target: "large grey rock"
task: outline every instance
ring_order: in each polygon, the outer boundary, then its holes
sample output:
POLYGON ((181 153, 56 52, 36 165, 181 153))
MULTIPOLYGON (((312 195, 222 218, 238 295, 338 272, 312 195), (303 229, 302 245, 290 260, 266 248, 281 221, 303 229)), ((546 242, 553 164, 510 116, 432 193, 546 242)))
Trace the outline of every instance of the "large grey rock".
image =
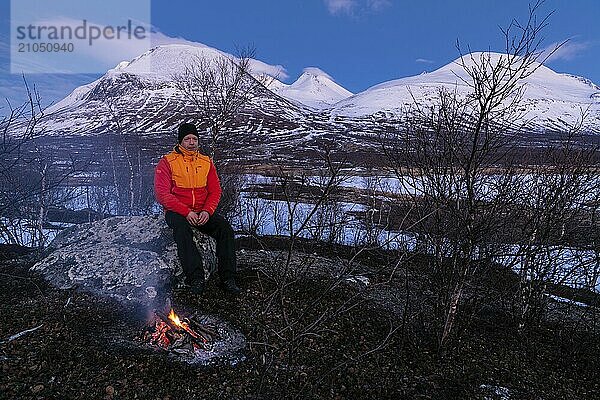
MULTIPOLYGON (((162 215, 137 217, 115 217, 95 222, 74 226, 60 233, 51 243, 48 249, 49 253, 45 258, 33 266, 32 270, 40 273, 52 284, 61 288, 78 288, 119 298, 146 302, 156 296, 156 292, 169 287, 183 278, 182 270, 176 254, 176 249, 171 230, 167 225, 162 215)), ((205 270, 213 272, 216 266, 215 243, 213 239, 195 230, 195 242, 204 261, 205 270)))

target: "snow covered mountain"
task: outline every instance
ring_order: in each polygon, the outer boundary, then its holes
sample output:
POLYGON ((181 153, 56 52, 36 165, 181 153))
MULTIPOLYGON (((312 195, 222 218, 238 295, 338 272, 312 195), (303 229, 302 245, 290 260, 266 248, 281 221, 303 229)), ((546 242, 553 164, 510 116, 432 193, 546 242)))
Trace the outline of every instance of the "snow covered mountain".
MULTIPOLYGON (((146 86, 155 87, 159 86, 174 88, 170 84, 173 76, 185 72, 186 66, 190 65, 197 59, 213 60, 219 57, 233 58, 233 56, 210 47, 202 45, 195 46, 180 44, 169 44, 155 47, 132 60, 119 63, 115 68, 111 69, 101 78, 89 84, 81 86, 73 91, 69 96, 47 109, 48 112, 55 112, 73 105, 75 102, 84 100, 89 93, 99 86, 106 85, 108 81, 124 81, 123 77, 129 77, 146 86)), ((251 65, 252 71, 256 76, 273 73, 278 67, 270 66, 257 60, 251 59, 251 65)))
POLYGON ((278 81, 270 89, 274 92, 286 98, 317 109, 323 109, 328 108, 341 100, 347 98, 353 94, 335 82, 333 78, 318 68, 313 67, 305 68, 301 76, 291 85, 287 85, 278 81))
MULTIPOLYGON (((250 134, 261 137, 261 143, 291 140, 309 142, 316 148, 323 137, 358 148, 375 140, 376 132, 392 129, 395 123, 402 119, 401 110, 416 101, 422 105, 434 102, 440 86, 466 96, 470 89, 463 80, 468 77, 457 60, 435 71, 382 83, 354 95, 339 85, 326 73, 316 68, 307 68, 295 82, 289 85, 274 79, 262 95, 253 99, 236 119, 233 129, 246 137, 250 134)), ((233 57, 228 54, 204 45, 172 44, 156 47, 130 61, 121 63, 97 80, 76 89, 68 96, 45 111, 45 115, 38 125, 45 133, 57 135, 94 134, 119 131, 145 133, 172 132, 183 119, 194 120, 197 116, 194 105, 177 91, 173 83, 173 75, 182 72, 195 58, 233 57)), ((588 80, 566 74, 559 74, 542 65, 527 80, 522 106, 532 131, 563 130, 574 123, 584 109, 588 114, 584 126, 586 131, 600 134, 600 88, 588 80)), ((277 76, 277 67, 251 59, 252 74, 277 76)), ((502 55, 491 53, 492 62, 502 55)), ((476 59, 483 53, 473 53, 472 58, 476 59)))
MULTIPOLYGON (((156 47, 130 61, 122 62, 97 80, 74 90, 70 95, 44 111, 46 115, 37 125, 49 134, 79 134, 123 131, 130 132, 151 132, 172 131, 183 118, 194 119, 194 106, 177 91, 173 82, 173 76, 184 72, 186 67, 197 58, 210 59, 229 55, 209 47, 178 44, 170 44, 156 47)), ((242 119, 266 122, 277 120, 277 126, 282 129, 297 127, 297 122, 304 119, 308 109, 266 90, 265 95, 255 99, 243 113, 242 119)), ((270 66, 257 60, 251 60, 252 74, 259 75, 272 72, 276 67, 270 66)))
MULTIPOLYGON (((529 121, 532 128, 539 129, 547 128, 561 130, 573 125, 581 115, 582 110, 588 113, 584 126, 590 132, 600 132, 600 88, 589 80, 571 75, 557 73, 541 64, 536 71, 524 80, 525 90, 521 105, 526 111, 523 118, 529 121)), ((360 117, 376 114, 384 114, 391 117, 399 116, 403 108, 411 106, 415 100, 422 105, 431 104, 437 97, 438 88, 442 87, 464 96, 471 91, 465 81, 470 80, 458 59, 432 72, 390 81, 374 86, 360 93, 342 100, 335 104, 330 111, 333 116, 360 117)), ((480 59, 482 53, 474 53, 465 57, 467 64, 480 59)), ((495 63, 503 55, 496 53, 489 53, 491 64, 495 63)))

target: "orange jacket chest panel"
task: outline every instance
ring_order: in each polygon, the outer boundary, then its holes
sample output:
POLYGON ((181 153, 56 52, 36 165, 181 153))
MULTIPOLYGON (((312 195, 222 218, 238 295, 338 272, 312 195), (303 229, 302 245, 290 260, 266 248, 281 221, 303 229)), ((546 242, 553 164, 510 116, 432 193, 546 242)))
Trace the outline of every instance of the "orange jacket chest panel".
POLYGON ((210 167, 210 158, 203 156, 185 157, 177 153, 167 156, 170 166, 172 175, 172 179, 177 187, 182 188, 189 188, 187 189, 206 187, 207 183, 207 178, 210 167))

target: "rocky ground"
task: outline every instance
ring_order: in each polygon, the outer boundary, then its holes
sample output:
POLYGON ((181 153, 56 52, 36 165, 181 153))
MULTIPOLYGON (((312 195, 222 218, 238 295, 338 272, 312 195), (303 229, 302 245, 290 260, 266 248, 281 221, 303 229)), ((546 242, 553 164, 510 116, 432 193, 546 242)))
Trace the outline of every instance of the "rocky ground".
POLYGON ((378 268, 384 260, 380 254, 365 254, 357 265, 342 262, 348 249, 328 249, 329 258, 307 253, 296 253, 285 271, 285 252, 247 249, 239 250, 242 294, 236 298, 222 294, 213 278, 203 298, 194 297, 185 291, 175 291, 173 303, 185 309, 199 309, 219 316, 241 330, 246 337, 245 360, 236 364, 220 363, 210 366, 196 366, 173 360, 163 353, 145 348, 119 344, 119 338, 135 343, 146 323, 146 308, 71 290, 57 290, 28 271, 36 256, 11 249, 0 251, 0 342, 0 399, 259 399, 264 398, 377 399, 381 398, 436 399, 586 399, 600 397, 599 339, 590 323, 547 322, 524 335, 519 335, 500 310, 476 312, 444 356, 437 353, 425 313, 416 306, 407 308, 403 301, 407 288, 421 297, 418 275, 406 286, 407 270, 392 271, 378 268), (37 326, 41 328, 7 342, 12 335, 37 326))

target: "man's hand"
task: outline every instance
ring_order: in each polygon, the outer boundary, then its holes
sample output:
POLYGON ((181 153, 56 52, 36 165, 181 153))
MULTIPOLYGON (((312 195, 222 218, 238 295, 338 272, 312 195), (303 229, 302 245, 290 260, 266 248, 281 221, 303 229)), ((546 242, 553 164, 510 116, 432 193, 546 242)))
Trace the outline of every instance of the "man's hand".
POLYGON ((204 225, 208 220, 210 216, 210 215, 207 211, 203 211, 199 213, 193 212, 195 211, 190 211, 187 216, 186 219, 191 225, 196 226, 204 225))
POLYGON ((210 214, 206 211, 201 211, 198 215, 198 225, 204 225, 208 220, 210 218, 210 214))
POLYGON ((190 225, 192 225, 194 226, 198 224, 199 216, 196 212, 192 211, 190 211, 186 217, 186 219, 190 225))

